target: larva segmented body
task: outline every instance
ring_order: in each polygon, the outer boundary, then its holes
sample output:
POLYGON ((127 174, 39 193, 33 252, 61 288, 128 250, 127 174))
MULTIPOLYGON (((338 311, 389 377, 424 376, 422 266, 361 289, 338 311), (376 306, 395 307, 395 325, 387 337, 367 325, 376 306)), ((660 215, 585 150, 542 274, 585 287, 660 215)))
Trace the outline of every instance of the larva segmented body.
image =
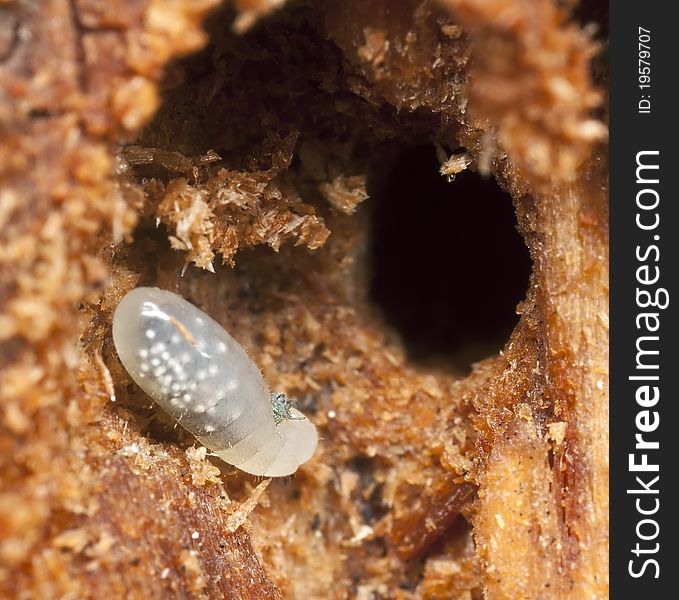
POLYGON ((271 395, 259 370, 239 343, 216 321, 176 294, 156 288, 141 287, 130 291, 121 301, 116 309, 113 321, 113 340, 120 359, 135 382, 161 407, 202 443, 226 462, 254 475, 275 477, 291 475, 314 454, 318 440, 316 428, 280 394, 271 395))

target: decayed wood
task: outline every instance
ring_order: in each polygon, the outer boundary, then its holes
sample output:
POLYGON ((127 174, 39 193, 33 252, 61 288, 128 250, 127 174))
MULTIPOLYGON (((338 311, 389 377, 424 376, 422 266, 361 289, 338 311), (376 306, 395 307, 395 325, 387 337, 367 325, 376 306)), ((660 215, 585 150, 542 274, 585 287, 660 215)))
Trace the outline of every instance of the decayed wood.
POLYGON ((79 303, 98 296, 107 277, 107 268, 96 256, 99 247, 128 233, 137 219, 115 187, 113 141, 137 130, 157 108, 156 84, 169 57, 196 48, 206 40, 198 25, 212 2, 50 2, 9 2, 0 7, 0 28, 3 44, 0 60, 0 268, 0 446, 0 595, 4 597, 129 597, 148 598, 173 596, 249 598, 280 597, 280 593, 264 572, 243 529, 227 530, 229 515, 238 509, 219 483, 192 485, 190 464, 180 451, 172 461, 164 450, 150 446, 123 419, 107 410, 106 378, 78 352, 79 303))
MULTIPOLYGON (((158 87, 168 60, 207 43, 199 24, 213 3, 119 0, 115 3, 50 1, 7 4, 0 9, 0 366, 0 594, 34 596, 301 598, 315 597, 474 598, 605 598, 607 591, 607 203, 601 127, 589 113, 599 100, 587 68, 594 46, 551 2, 406 1, 394 12, 383 2, 337 2, 282 7, 276 2, 239 3, 240 19, 227 6, 212 23, 210 52, 167 72, 162 106, 158 87), (501 354, 475 365, 469 377, 412 365, 366 297, 368 171, 387 146, 424 141, 465 150, 463 167, 492 172, 510 192, 535 266, 519 324, 501 354), (293 479, 265 484, 217 464, 153 410, 119 365, 110 341, 111 312, 124 292, 141 283, 179 291, 218 319, 246 346, 272 386, 293 393, 312 412, 323 437, 317 456, 293 479), (117 156, 120 140, 131 140, 157 111, 137 143, 117 156), (476 53, 471 88, 467 62, 476 53)), ((442 277, 455 270, 442 264, 442 277)))
POLYGON ((583 170, 583 177, 576 183, 555 189, 554 194, 529 200, 535 220, 526 222, 527 234, 535 262, 533 289, 525 302, 523 318, 504 353, 506 365, 487 389, 478 393, 476 403, 483 460, 475 534, 477 548, 486 568, 485 587, 488 598, 539 597, 606 597, 608 588, 608 411, 607 385, 608 243, 606 229, 599 226, 607 222, 607 198, 599 165, 583 170))

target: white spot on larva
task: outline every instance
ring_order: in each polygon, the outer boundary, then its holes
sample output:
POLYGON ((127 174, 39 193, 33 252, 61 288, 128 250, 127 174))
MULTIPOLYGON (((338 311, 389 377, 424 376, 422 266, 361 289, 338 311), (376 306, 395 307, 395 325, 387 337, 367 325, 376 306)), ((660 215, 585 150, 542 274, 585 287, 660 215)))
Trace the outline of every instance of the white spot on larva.
POLYGON ((164 568, 160 575, 161 579, 166 579, 168 578, 170 573, 170 569, 166 567, 167 568, 164 568))
POLYGON ((200 536, 199 532, 197 531, 193 531, 191 535, 191 538, 195 540, 199 538, 200 536))
MULTIPOLYGON (((272 411, 272 398, 279 399, 279 395, 270 396, 260 371, 235 340, 209 317, 177 295, 154 288, 137 288, 125 296, 116 309, 113 321, 113 338, 119 357, 133 379, 166 410, 173 419, 199 438, 217 456, 251 474, 267 477, 288 476, 295 472, 300 464, 310 459, 316 448, 318 436, 314 426, 292 404, 286 404, 284 417, 272 411), (245 436, 252 440, 245 444, 239 443, 245 436)), ((198 539, 198 532, 189 531, 192 539, 198 539)), ((161 576, 165 577, 170 573, 164 569, 161 576)), ((334 412, 327 417, 334 418, 334 412)))
POLYGON ((332 420, 336 418, 336 412, 333 410, 329 410, 327 413, 327 417, 332 420))

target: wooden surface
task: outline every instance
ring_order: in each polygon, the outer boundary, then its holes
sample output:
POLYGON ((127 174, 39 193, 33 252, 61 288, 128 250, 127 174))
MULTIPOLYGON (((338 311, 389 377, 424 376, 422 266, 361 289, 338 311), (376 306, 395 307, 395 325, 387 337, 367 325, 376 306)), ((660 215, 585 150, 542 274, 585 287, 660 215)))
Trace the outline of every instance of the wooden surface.
MULTIPOLYGON (((223 7, 200 29, 213 1, 119 0, 115 2, 49 0, 0 4, 0 597, 222 598, 605 598, 607 594, 607 464, 608 224, 604 129, 595 119, 601 99, 588 70, 595 45, 551 3, 515 0, 423 2, 339 2, 294 4, 273 9, 270 1, 223 7), (412 361, 370 300, 370 182, 383 176, 391 156, 423 142, 469 153, 472 170, 493 174, 512 195, 519 225, 535 267, 517 326, 501 352, 471 367, 453 362, 429 368, 412 361), (212 460, 152 407, 119 365, 110 338, 110 315, 121 296, 135 285, 157 285, 182 294, 227 327, 260 366, 271 387, 294 395, 322 432, 318 453, 294 478, 264 483, 212 460), (119 146, 132 141, 152 161, 133 161, 119 146), (209 49, 181 63, 171 59, 200 49, 211 39, 209 49)), ((440 277, 454 277, 454 265, 440 264, 440 277)))

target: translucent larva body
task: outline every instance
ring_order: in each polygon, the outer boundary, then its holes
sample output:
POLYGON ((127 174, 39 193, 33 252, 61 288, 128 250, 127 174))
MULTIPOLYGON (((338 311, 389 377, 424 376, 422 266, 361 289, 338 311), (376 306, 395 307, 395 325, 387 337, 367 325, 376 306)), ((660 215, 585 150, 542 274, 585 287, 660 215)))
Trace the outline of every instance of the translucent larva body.
POLYGON ((216 321, 176 294, 156 288, 141 287, 130 291, 121 301, 116 309, 113 321, 113 340, 122 363, 135 382, 164 410, 203 444, 226 462, 254 475, 277 477, 290 475, 313 455, 318 441, 316 428, 302 413, 291 407, 283 395, 275 394, 271 397, 260 371, 239 343, 216 321))

